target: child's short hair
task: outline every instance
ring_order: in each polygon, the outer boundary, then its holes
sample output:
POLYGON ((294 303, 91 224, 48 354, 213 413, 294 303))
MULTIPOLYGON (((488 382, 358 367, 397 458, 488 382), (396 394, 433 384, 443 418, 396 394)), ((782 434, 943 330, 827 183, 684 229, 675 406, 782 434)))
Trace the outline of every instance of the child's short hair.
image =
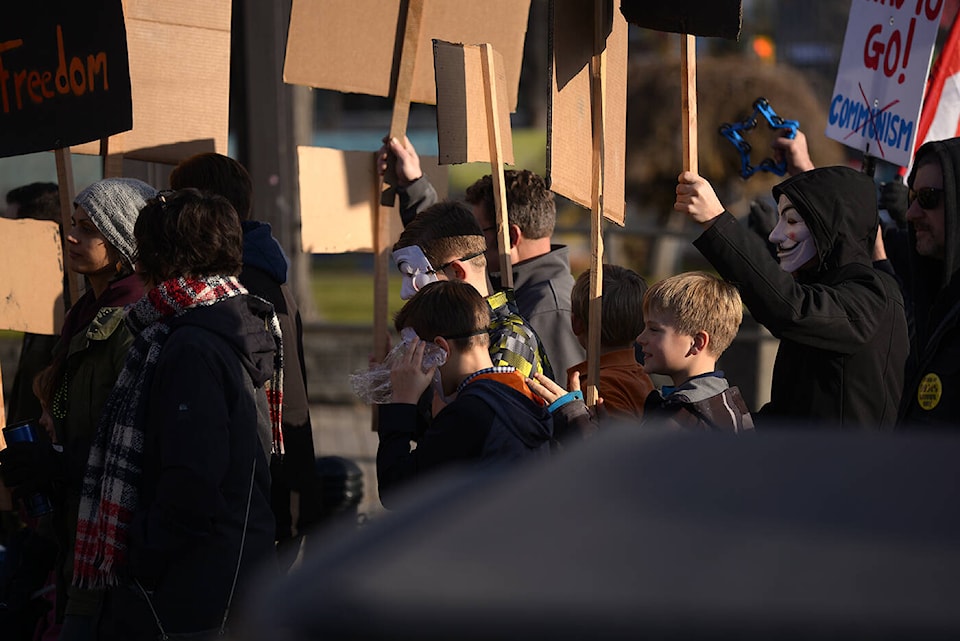
POLYGON ((734 286, 715 276, 704 272, 686 272, 667 278, 653 285, 644 296, 643 305, 644 315, 652 311, 667 312, 673 316, 676 332, 691 336, 704 330, 710 337, 710 351, 717 358, 729 347, 736 335, 742 320, 743 308, 739 292, 734 286))
POLYGON ((452 201, 442 201, 431 206, 419 213, 404 229, 400 237, 393 247, 393 251, 410 246, 418 246, 435 269, 451 257, 458 258, 471 256, 471 261, 477 268, 486 268, 485 254, 486 242, 481 229, 470 209, 460 203, 452 201))
MULTIPOLYGON (((603 264, 601 343, 602 347, 613 347, 631 344, 644 329, 643 310, 644 295, 648 287, 646 281, 634 271, 621 266, 603 264)), ((586 327, 588 327, 590 294, 589 289, 591 271, 587 270, 579 275, 571 292, 571 314, 586 327)))
POLYGON ((490 306, 474 286, 463 281, 445 280, 430 283, 417 292, 400 310, 395 317, 395 327, 398 332, 407 327, 412 327, 420 339, 431 342, 438 336, 442 336, 462 350, 481 346, 485 348, 489 345, 490 306))

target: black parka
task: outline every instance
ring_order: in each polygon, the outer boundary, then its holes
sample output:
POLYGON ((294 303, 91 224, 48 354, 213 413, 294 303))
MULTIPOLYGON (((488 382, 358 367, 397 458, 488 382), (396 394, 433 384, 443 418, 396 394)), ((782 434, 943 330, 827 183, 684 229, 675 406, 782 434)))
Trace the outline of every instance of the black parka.
POLYGON ((909 252, 911 273, 907 283, 912 292, 915 333, 903 396, 899 423, 904 427, 960 428, 960 315, 960 232, 957 215, 960 204, 960 138, 925 143, 918 152, 908 183, 912 188, 917 168, 932 156, 940 163, 943 174, 944 222, 944 260, 921 256, 917 253, 913 225, 909 227, 909 252))
POLYGON ((908 353, 908 335, 902 295, 894 278, 872 267, 871 252, 878 225, 876 188, 871 177, 846 167, 825 167, 795 175, 773 188, 773 197, 787 196, 807 225, 816 243, 818 265, 791 275, 782 271, 762 240, 740 224, 726 211, 693 243, 725 279, 737 286, 748 309, 780 342, 773 373, 770 402, 762 408, 757 421, 758 430, 778 423, 806 427, 887 428, 893 426, 901 394, 905 360, 908 353))

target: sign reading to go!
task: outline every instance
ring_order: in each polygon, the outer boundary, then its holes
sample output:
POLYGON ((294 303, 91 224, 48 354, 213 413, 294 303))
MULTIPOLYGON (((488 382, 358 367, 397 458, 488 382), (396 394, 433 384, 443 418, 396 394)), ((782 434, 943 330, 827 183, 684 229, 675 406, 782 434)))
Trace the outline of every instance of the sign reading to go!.
POLYGON ((915 141, 925 85, 943 6, 945 0, 854 0, 852 4, 835 85, 828 111, 827 136, 872 156, 904 166, 910 163, 915 141))

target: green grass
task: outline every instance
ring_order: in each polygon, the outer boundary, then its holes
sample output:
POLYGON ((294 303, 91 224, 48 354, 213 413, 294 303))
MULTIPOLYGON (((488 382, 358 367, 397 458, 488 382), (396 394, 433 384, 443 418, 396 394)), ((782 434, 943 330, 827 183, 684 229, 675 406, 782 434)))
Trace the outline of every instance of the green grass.
MULTIPOLYGON (((315 305, 320 319, 326 322, 349 324, 373 324, 374 302, 373 298, 374 282, 372 273, 335 271, 327 269, 314 269, 312 275, 312 289, 315 305)), ((390 319, 399 310, 403 302, 400 298, 401 282, 399 274, 388 274, 389 288, 388 306, 390 319)))

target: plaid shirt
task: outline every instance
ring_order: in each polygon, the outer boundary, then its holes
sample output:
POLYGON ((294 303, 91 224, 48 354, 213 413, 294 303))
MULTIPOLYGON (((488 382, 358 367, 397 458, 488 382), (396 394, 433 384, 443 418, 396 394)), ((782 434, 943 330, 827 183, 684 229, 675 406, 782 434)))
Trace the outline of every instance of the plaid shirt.
POLYGON ((505 289, 486 298, 491 310, 490 343, 489 351, 494 366, 511 366, 527 377, 536 372, 542 373, 553 380, 553 372, 539 338, 531 325, 520 315, 511 289, 505 289))

